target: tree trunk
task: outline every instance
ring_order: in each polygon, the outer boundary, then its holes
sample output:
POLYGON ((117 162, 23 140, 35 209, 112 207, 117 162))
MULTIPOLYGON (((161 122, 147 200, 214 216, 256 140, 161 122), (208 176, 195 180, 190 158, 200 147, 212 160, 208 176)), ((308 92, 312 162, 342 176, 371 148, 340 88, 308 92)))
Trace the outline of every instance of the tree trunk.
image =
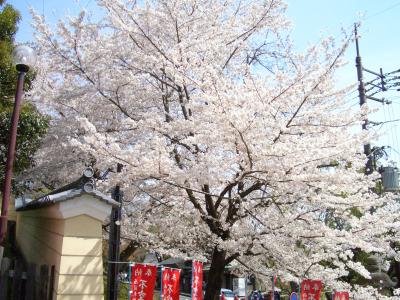
POLYGON ((210 269, 208 276, 205 295, 204 300, 219 300, 220 291, 222 284, 226 259, 225 260, 226 254, 225 250, 219 250, 216 246, 213 251, 212 259, 210 269))
POLYGON ((140 244, 135 241, 130 241, 128 245, 120 254, 120 261, 129 261, 134 252, 139 248, 140 244))
POLYGON ((396 288, 399 288, 400 286, 400 262, 395 261, 394 264, 395 272, 395 276, 397 279, 397 284, 396 288))

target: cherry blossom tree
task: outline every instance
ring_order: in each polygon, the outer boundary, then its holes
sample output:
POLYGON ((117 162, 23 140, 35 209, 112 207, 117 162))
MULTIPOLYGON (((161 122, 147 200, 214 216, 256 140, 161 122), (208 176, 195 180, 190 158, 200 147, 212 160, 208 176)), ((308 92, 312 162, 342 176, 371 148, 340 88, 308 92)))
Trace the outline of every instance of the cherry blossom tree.
MULTIPOLYGON (((230 263, 240 270, 265 278, 277 274, 288 280, 298 280, 305 277, 321 279, 332 288, 351 289, 350 285, 341 279, 353 270, 368 278, 369 273, 362 264, 353 260, 354 250, 384 254, 392 258, 398 255, 389 245, 398 238, 398 204, 389 197, 377 196, 372 188, 377 175, 365 176, 362 170, 366 161, 361 146, 371 138, 359 129, 367 109, 357 112, 346 104, 347 89, 336 89, 334 73, 343 63, 342 56, 351 39, 345 36, 338 46, 330 37, 300 53, 294 52, 290 39, 290 24, 285 16, 286 5, 280 0, 172 0, 168 1, 98 0, 105 16, 96 22, 85 12, 66 21, 60 21, 53 31, 39 15, 35 16, 37 45, 41 62, 33 94, 45 103, 40 104, 54 116, 53 129, 37 160, 41 178, 67 178, 77 164, 89 161, 101 169, 119 162, 126 165, 119 179, 125 192, 125 214, 122 228, 125 234, 151 249, 174 256, 207 260, 211 263, 205 299, 217 299, 225 267, 230 263), (331 217, 339 218, 342 226, 328 226, 331 217)), ((362 290, 364 295, 378 292, 372 288, 362 290)))

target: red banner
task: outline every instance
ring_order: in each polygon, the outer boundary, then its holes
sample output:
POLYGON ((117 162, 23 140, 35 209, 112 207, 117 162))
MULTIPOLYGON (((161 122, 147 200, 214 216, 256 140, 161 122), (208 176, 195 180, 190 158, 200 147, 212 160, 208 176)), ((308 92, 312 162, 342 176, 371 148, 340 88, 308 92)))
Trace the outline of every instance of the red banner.
POLYGON ((202 284, 203 280, 203 265, 202 263, 197 261, 193 261, 192 274, 192 288, 191 286, 192 292, 192 300, 202 300, 203 298, 202 284))
POLYGON ((334 300, 349 300, 349 293, 347 292, 342 291, 340 292, 335 292, 334 295, 334 300))
POLYGON ((323 286, 321 281, 319 280, 312 280, 306 279, 302 281, 301 286, 301 299, 304 300, 319 300, 322 290, 323 286))
POLYGON ((152 300, 153 296, 156 279, 157 274, 157 270, 156 266, 137 264, 131 267, 131 287, 130 300, 152 300))
POLYGON ((180 274, 181 270, 177 269, 163 268, 162 273, 162 295, 161 299, 164 300, 179 300, 180 290, 180 274))

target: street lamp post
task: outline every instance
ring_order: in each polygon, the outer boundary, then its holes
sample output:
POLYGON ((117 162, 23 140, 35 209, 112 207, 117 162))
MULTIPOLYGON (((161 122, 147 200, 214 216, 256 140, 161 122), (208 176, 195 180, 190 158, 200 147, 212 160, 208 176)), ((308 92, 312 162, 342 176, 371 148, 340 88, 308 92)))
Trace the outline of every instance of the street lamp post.
POLYGON ((8 209, 11 192, 11 186, 13 166, 15 154, 17 131, 18 124, 21 105, 23 92, 24 80, 26 74, 29 70, 36 62, 36 55, 33 49, 25 45, 22 45, 15 48, 13 52, 13 58, 18 74, 17 85, 16 90, 14 107, 11 122, 11 126, 9 136, 9 140, 6 165, 2 196, 2 201, 0 223, 0 245, 4 244, 7 231, 8 209))

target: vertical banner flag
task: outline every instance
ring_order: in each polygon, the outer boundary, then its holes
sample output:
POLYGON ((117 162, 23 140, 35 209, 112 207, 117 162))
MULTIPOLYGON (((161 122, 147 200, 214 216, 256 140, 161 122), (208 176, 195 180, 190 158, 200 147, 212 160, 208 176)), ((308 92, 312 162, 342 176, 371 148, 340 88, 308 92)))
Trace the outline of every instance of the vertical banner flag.
POLYGON ((202 284, 203 280, 203 265, 202 263, 197 261, 193 261, 192 272, 192 284, 191 288, 192 300, 202 300, 203 298, 202 284))
POLYGON ((272 282, 271 297, 270 296, 271 300, 273 300, 275 299, 275 288, 277 281, 278 276, 277 275, 273 275, 275 276, 272 276, 272 282))
POLYGON ((322 289, 322 282, 319 280, 312 280, 306 279, 302 281, 301 286, 301 299, 314 300, 319 300, 320 298, 321 293, 322 289))
POLYGON ((162 273, 162 295, 161 300, 179 300, 180 292, 180 274, 181 270, 179 269, 163 268, 162 273))
POLYGON ((130 300, 152 300, 155 286, 157 271, 156 266, 146 265, 140 264, 136 264, 131 267, 131 283, 130 300))
POLYGON ((349 293, 347 292, 342 291, 340 292, 335 292, 334 294, 334 298, 332 299, 337 300, 349 300, 349 293))

